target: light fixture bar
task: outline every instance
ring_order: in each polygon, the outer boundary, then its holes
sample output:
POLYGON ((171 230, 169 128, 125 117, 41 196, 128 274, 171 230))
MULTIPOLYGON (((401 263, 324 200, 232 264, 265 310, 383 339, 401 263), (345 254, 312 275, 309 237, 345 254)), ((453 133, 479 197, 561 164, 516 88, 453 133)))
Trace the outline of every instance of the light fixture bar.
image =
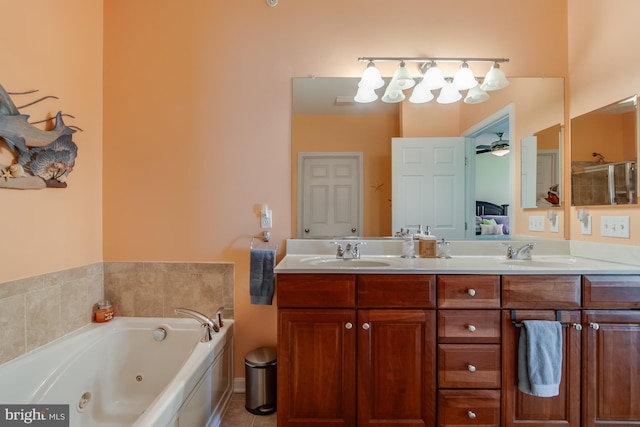
POLYGON ((414 62, 418 63, 431 62, 481 62, 504 63, 509 62, 509 58, 484 58, 462 57, 458 58, 450 57, 361 57, 357 59, 360 62, 414 62))

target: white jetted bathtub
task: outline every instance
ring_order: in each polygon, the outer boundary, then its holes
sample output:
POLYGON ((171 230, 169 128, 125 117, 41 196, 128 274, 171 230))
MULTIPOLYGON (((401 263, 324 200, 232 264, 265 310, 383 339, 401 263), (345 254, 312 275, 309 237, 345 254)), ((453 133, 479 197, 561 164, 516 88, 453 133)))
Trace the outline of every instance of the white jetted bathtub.
POLYGON ((117 317, 107 323, 91 324, 0 366, 0 404, 69 404, 70 427, 111 427, 218 426, 232 393, 233 373, 233 320, 225 320, 223 328, 208 343, 200 342, 203 332, 199 322, 190 318, 137 318, 117 317))

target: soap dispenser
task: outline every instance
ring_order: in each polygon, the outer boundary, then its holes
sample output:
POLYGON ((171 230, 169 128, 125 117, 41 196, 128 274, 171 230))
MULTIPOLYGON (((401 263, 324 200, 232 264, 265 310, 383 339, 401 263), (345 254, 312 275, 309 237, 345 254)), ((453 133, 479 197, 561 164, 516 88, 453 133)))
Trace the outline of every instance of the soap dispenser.
POLYGON ((430 226, 426 226, 426 232, 419 237, 419 256, 422 258, 436 258, 436 237, 432 235, 430 230, 430 226))

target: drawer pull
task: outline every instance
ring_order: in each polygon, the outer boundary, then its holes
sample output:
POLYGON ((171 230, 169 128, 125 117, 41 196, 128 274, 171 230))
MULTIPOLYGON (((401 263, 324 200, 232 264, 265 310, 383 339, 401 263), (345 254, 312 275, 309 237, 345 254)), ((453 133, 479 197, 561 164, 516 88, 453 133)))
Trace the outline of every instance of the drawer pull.
POLYGON ((470 419, 476 419, 477 415, 473 411, 469 410, 468 413, 469 420, 470 419))
POLYGON ((575 329, 579 331, 583 330, 582 329, 582 325, 578 323, 573 323, 571 326, 575 329))
POLYGON ((363 323, 362 328, 365 330, 369 330, 371 325, 369 324, 371 323, 363 323))
POLYGON ((353 326, 351 322, 347 322, 345 325, 345 328, 349 330, 352 329, 353 326))
POLYGON ((469 288, 467 292, 469 296, 474 297, 476 294, 476 290, 472 288, 469 288))
POLYGON ((473 333, 474 332, 476 331, 476 327, 475 326, 470 324, 471 325, 467 325, 467 327, 468 331, 473 333))
POLYGON ((470 363, 467 367, 468 371, 474 373, 472 372, 476 372, 476 366, 475 366, 471 364, 470 363))
POLYGON ((594 322, 591 322, 589 325, 592 329, 597 330, 599 330, 599 324, 594 322))

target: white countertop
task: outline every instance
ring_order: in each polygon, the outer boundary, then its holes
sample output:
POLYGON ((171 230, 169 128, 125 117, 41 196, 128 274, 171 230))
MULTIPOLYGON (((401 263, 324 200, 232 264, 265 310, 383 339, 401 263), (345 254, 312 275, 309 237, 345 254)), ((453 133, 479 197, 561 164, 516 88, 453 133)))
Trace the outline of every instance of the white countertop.
MULTIPOLYGON (((537 242, 532 254, 532 260, 507 260, 505 246, 496 242, 452 242, 452 258, 403 258, 399 256, 401 249, 401 241, 393 240, 367 240, 365 245, 361 246, 361 260, 338 260, 335 255, 336 245, 330 240, 313 240, 307 241, 292 239, 287 242, 287 254, 278 264, 275 269, 276 274, 299 273, 418 274, 499 274, 503 275, 516 274, 640 274, 640 266, 575 256, 568 253, 568 243, 563 241, 553 242, 537 242)), ((509 242, 514 248, 519 246, 525 242, 509 242)))

